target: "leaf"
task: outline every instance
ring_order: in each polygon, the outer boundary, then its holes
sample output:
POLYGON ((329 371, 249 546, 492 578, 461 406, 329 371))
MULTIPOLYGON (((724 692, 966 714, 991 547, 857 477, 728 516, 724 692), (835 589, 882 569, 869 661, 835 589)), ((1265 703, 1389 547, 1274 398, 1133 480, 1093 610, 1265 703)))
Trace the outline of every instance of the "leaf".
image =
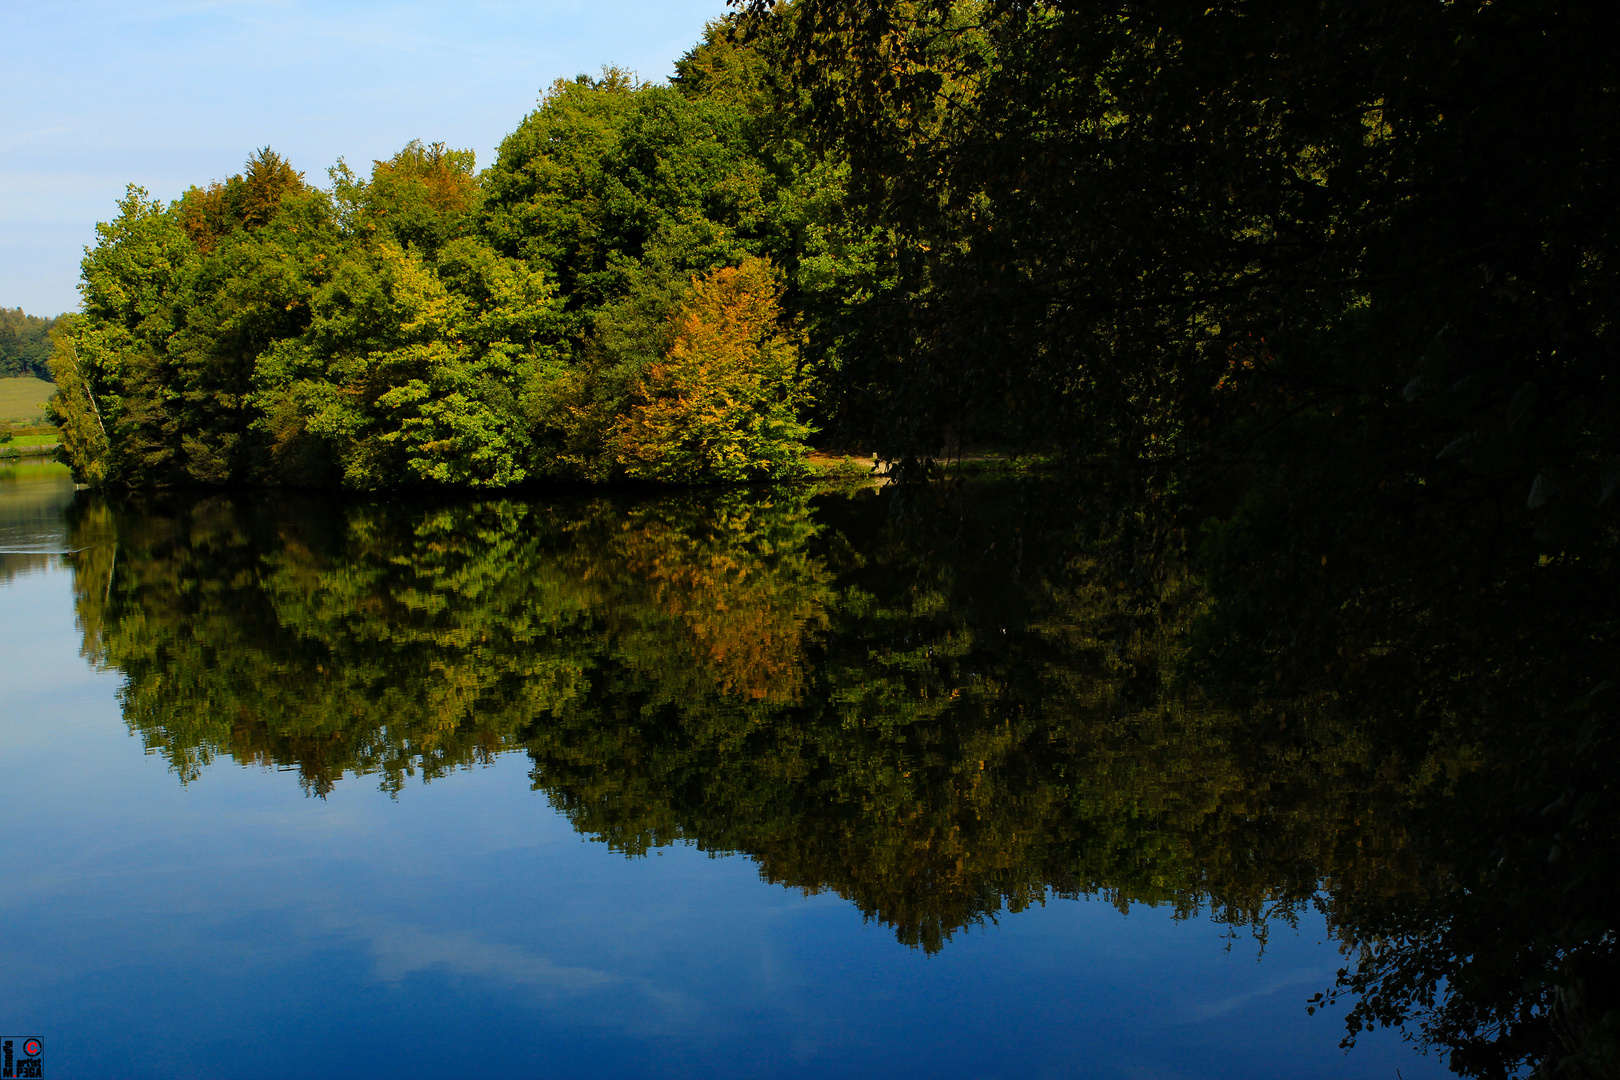
POLYGON ((1588 693, 1572 702, 1568 710, 1572 712, 1584 712, 1590 710, 1594 701, 1601 695, 1613 688, 1614 684, 1611 680, 1603 680, 1588 693))
POLYGON ((1519 429, 1522 421, 1528 416, 1538 397, 1538 386, 1533 382, 1526 382, 1515 394, 1508 405, 1507 420, 1509 428, 1515 431, 1519 429))
POLYGON ((1546 470, 1542 470, 1534 479, 1527 500, 1527 508, 1532 509, 1540 509, 1547 501, 1554 489, 1553 483, 1546 470))
POLYGON ((1454 457, 1458 457, 1470 453, 1479 439, 1479 431, 1473 431, 1458 437, 1441 450, 1436 456, 1437 461, 1454 457))
POLYGON ((1620 455, 1616 455, 1609 458, 1602 468, 1600 476, 1600 490, 1599 505, 1608 500, 1620 484, 1620 455))

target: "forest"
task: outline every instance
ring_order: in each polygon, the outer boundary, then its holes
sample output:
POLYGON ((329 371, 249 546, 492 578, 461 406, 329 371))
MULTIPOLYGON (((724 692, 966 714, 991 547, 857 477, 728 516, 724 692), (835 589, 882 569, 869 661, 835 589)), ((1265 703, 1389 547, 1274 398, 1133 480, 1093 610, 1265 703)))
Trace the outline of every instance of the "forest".
POLYGON ((471 153, 414 142, 363 176, 340 162, 319 189, 268 147, 253 154, 242 175, 191 190, 166 207, 133 188, 84 261, 84 310, 61 335, 54 368, 64 385, 56 405, 69 461, 88 483, 113 487, 243 484, 384 489, 408 486, 503 487, 531 480, 729 482, 802 476, 821 383, 806 337, 812 314, 855 289, 860 230, 843 228, 844 170, 809 152, 765 88, 764 63, 753 50, 727 43, 730 26, 715 24, 669 86, 647 84, 618 69, 554 84, 481 173, 471 153))
POLYGON ((28 315, 20 308, 10 309, 0 307, 0 378, 27 377, 50 380, 49 360, 52 350, 50 331, 57 320, 28 315))
POLYGON ((1602 3, 1515 5, 1377 0, 1372 4, 1010 2, 751 1, 707 29, 664 86, 616 69, 555 83, 480 171, 470 153, 416 142, 362 173, 339 161, 322 188, 266 147, 237 176, 193 188, 166 207, 133 187, 83 263, 83 312, 63 326, 52 363, 68 460, 91 485, 506 486, 531 480, 731 481, 793 477, 808 445, 862 448, 914 469, 974 445, 1049 456, 1172 498, 1192 491, 1225 507, 1261 482, 1324 487, 1441 483, 1469 502, 1511 495, 1550 534, 1583 533, 1620 479, 1608 367, 1615 299, 1614 13, 1602 3))

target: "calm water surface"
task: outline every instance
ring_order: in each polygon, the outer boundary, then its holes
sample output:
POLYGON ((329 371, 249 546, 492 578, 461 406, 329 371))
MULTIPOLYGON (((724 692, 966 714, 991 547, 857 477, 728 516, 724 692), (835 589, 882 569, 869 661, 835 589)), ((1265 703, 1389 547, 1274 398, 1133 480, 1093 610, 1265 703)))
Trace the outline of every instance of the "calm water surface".
POLYGON ((0 777, 7 795, 0 900, 11 960, 0 998, 6 1028, 43 1037, 50 1077, 338 1076, 1431 1077, 1445 1070, 1388 1031, 1341 1052, 1342 1012, 1306 1015, 1305 998, 1329 986, 1342 959, 1313 898, 1347 838, 1324 823, 1351 795, 1324 787, 1277 797, 1214 717, 1156 692, 1163 643, 1122 615, 1119 588, 1042 531, 1040 494, 1007 486, 964 496, 787 492, 383 505, 247 496, 110 502, 79 493, 59 466, 0 470, 0 777))

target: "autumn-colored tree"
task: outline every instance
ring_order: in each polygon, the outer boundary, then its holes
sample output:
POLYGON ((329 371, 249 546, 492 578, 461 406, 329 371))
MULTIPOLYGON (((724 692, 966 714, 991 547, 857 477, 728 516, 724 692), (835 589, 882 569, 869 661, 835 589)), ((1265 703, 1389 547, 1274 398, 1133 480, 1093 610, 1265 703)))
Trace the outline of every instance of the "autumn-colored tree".
POLYGON ((473 151, 448 149, 442 141, 426 145, 414 139, 390 159, 374 161, 369 181, 358 176, 343 161, 330 170, 334 198, 340 218, 350 232, 369 241, 390 236, 399 243, 436 251, 452 239, 468 233, 469 213, 477 201, 478 185, 473 151))
POLYGON ((670 344, 666 356, 646 369, 627 414, 614 425, 611 441, 615 460, 631 478, 662 481, 702 479, 735 481, 792 476, 802 471, 809 427, 796 418, 809 395, 804 376, 797 369, 797 334, 783 326, 779 280, 769 260, 753 258, 693 279, 688 295, 670 317, 670 344))
POLYGON ((205 254, 214 250, 221 238, 240 228, 257 229, 267 225, 275 215, 286 196, 308 190, 304 175, 269 147, 263 147, 246 160, 244 172, 223 182, 215 181, 205 188, 191 187, 183 196, 177 209, 180 221, 199 250, 205 254))
POLYGON ((234 207, 246 227, 260 227, 268 223, 275 214, 282 200, 286 195, 305 190, 304 176, 267 146, 249 157, 239 190, 235 194, 234 207))

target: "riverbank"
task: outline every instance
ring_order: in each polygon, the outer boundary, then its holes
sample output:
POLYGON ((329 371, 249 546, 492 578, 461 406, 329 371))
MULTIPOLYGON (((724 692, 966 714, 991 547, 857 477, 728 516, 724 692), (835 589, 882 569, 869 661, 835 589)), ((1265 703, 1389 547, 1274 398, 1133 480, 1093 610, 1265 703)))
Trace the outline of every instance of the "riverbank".
POLYGON ((49 457, 54 456, 61 446, 60 442, 40 443, 26 443, 21 440, 17 440, 0 446, 0 460, 12 460, 22 458, 49 457))

